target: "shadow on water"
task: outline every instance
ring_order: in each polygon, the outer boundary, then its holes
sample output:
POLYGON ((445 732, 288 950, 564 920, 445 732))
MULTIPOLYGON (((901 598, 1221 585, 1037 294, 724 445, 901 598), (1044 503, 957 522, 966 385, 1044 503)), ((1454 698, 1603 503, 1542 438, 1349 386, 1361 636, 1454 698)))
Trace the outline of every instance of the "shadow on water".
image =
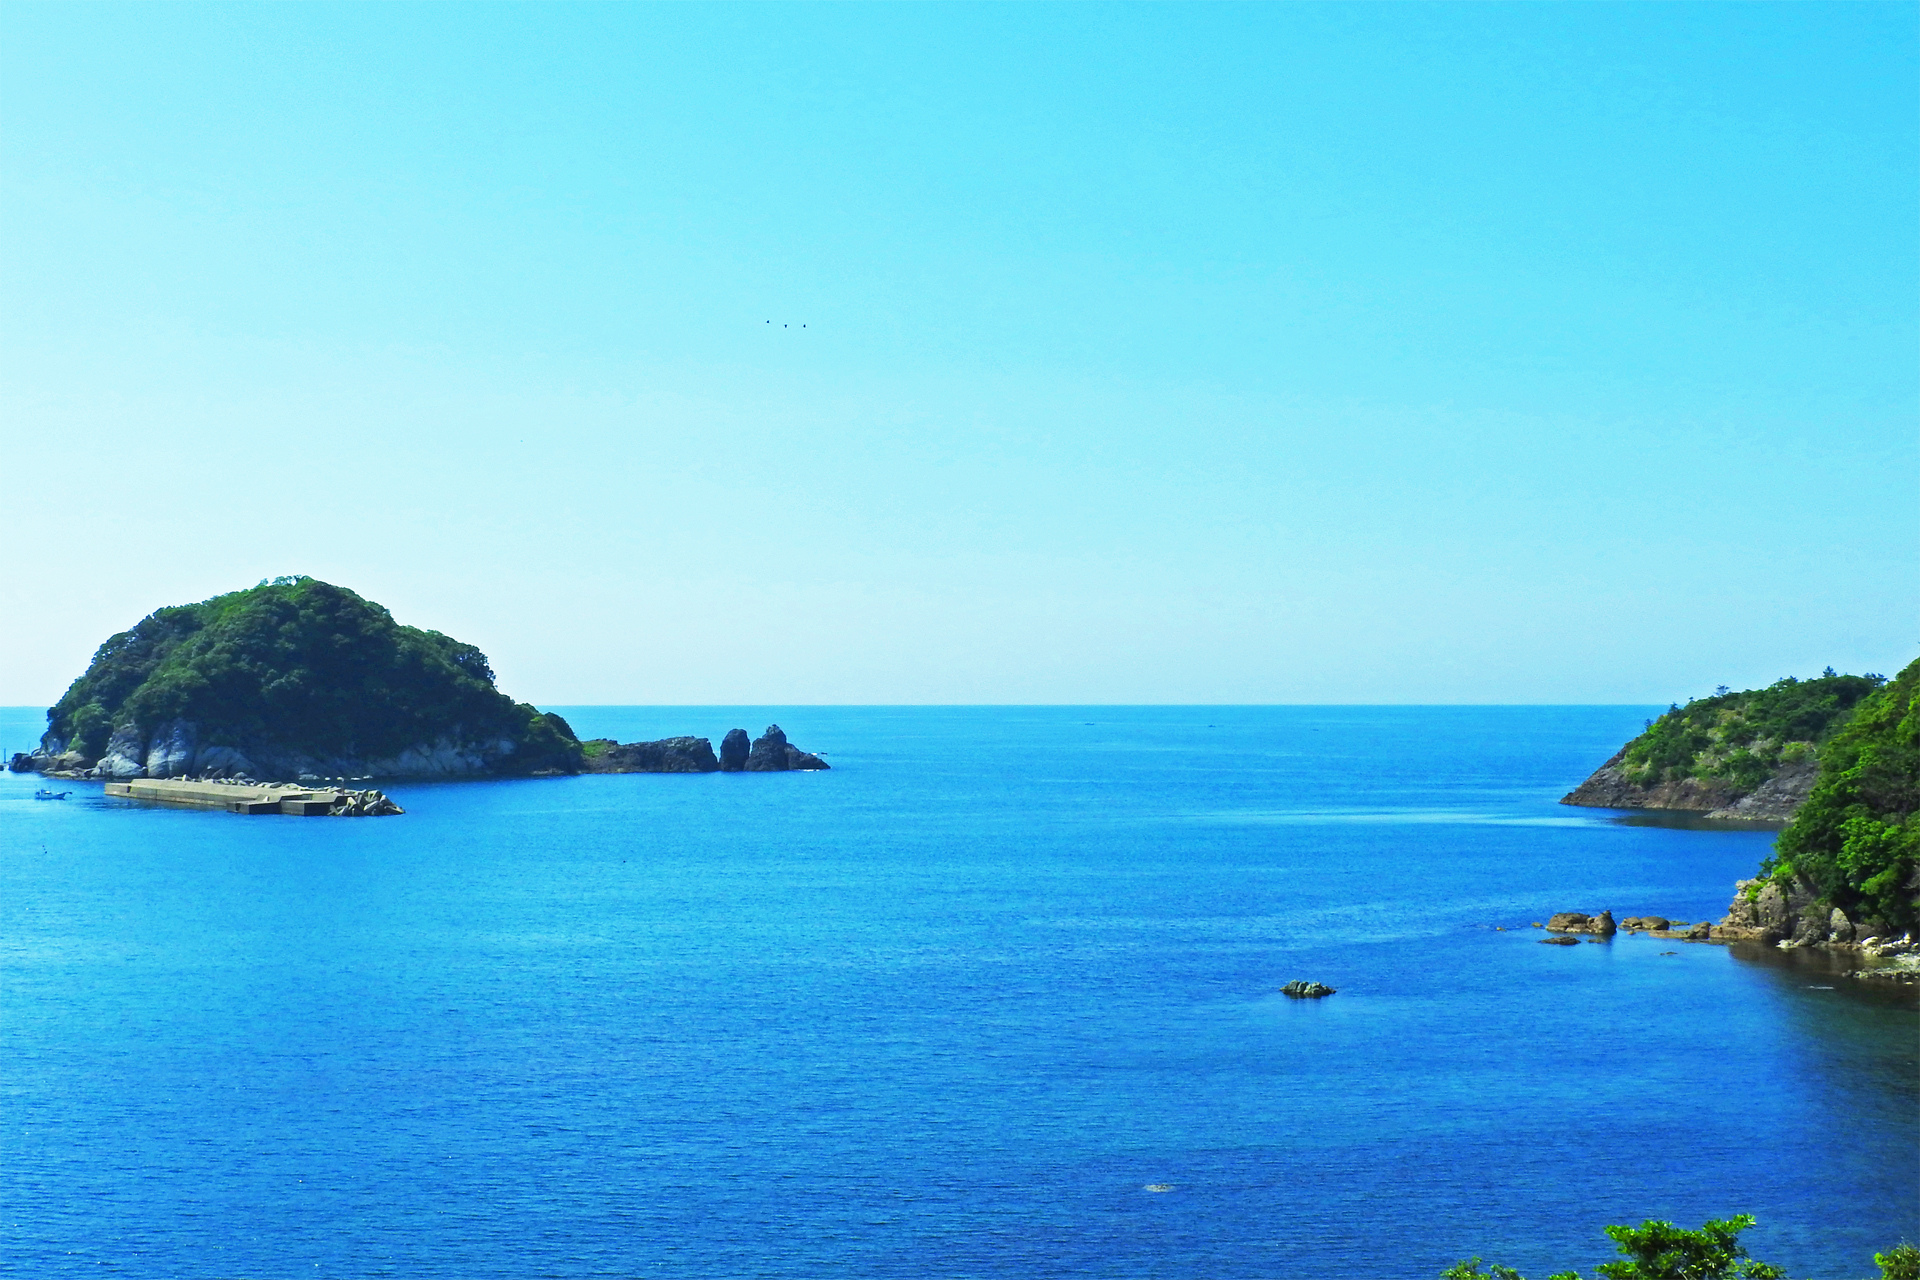
POLYGON ((1859 958, 1850 953, 1807 947, 1786 950, 1756 943, 1737 943, 1727 946, 1733 959, 1764 971, 1785 986, 1797 986, 1812 989, 1830 989, 1848 999, 1887 1008, 1920 1010, 1920 986, 1853 976, 1861 966, 1859 958))
POLYGON ((1773 820, 1712 818, 1704 811, 1682 810, 1614 810, 1609 820, 1617 825, 1631 827, 1650 827, 1692 831, 1753 831, 1776 832, 1784 828, 1785 822, 1773 820))

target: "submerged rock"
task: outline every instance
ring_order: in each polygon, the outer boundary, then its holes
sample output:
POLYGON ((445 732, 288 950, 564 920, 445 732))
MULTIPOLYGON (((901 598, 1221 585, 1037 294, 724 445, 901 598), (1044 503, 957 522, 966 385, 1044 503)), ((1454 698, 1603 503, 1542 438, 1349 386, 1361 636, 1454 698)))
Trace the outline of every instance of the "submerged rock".
POLYGON ((1580 939, 1569 935, 1559 934, 1539 940, 1543 945, 1561 945, 1566 946, 1579 945, 1580 939))

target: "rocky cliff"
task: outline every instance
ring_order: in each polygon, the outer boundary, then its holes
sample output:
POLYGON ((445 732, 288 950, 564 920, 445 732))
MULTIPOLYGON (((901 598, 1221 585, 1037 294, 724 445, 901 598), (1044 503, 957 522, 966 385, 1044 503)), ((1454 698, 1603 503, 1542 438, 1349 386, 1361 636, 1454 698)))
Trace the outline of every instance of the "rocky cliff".
POLYGON ((586 756, 582 771, 592 773, 701 773, 718 771, 721 767, 708 739, 684 736, 651 741, 622 744, 610 739, 596 739, 585 742, 586 756))
POLYGON ((1817 775, 1817 761, 1810 755, 1780 763, 1750 791, 1726 779, 1688 776, 1662 779, 1656 782, 1636 781, 1623 768, 1627 748, 1623 748, 1560 801, 1564 804, 1590 807, 1663 809, 1705 812, 1711 818, 1786 821, 1809 795, 1817 775))
POLYGON ((194 604, 161 609, 99 647, 87 669, 48 713, 49 727, 36 751, 14 757, 11 768, 92 778, 443 777, 568 772, 578 767, 582 749, 564 720, 499 693, 484 653, 440 633, 399 625, 386 609, 344 589, 309 578, 284 578, 194 604))
POLYGON ((1668 709, 1564 798, 1560 803, 1596 807, 1689 810, 1717 818, 1786 821, 1810 795, 1818 775, 1818 748, 1844 724, 1860 701, 1886 682, 1884 676, 1838 676, 1829 669, 1823 676, 1804 681, 1789 677, 1763 689, 1734 693, 1727 691, 1668 709))

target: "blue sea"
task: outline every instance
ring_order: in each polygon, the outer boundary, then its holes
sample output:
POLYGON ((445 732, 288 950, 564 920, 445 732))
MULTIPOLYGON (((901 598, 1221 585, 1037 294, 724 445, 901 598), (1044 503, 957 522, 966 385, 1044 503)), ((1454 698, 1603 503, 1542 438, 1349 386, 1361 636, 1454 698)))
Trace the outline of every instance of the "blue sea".
MULTIPOLYGON (((780 725, 834 767, 816 774, 595 777, 389 786, 406 817, 368 820, 257 818, 134 807, 80 783, 66 802, 33 802, 34 777, 0 776, 0 1271, 43 1277, 1049 1277, 1348 1280, 1424 1277, 1475 1253, 1535 1276, 1612 1257, 1604 1224, 1753 1213, 1752 1252, 1804 1278, 1865 1278, 1874 1250, 1920 1236, 1920 1015, 1901 993, 1869 991, 1784 955, 1639 938, 1552 948, 1530 924, 1562 909, 1716 919, 1768 850, 1770 833, 1651 825, 1555 804, 1656 708, 650 708, 560 708, 580 733, 632 739, 780 725), (1297 977, 1339 988, 1320 1002, 1279 995, 1297 977)), ((0 743, 18 750, 40 731, 39 711, 0 713, 0 743)))

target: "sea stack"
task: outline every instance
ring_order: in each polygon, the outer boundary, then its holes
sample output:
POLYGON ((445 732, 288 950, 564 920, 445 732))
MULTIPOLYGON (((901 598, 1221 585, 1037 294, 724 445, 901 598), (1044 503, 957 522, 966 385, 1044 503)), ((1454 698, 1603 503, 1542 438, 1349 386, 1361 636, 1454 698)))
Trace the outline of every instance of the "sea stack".
POLYGON ((769 726, 761 737, 754 740, 745 763, 745 770, 752 771, 826 770, 831 766, 818 756, 791 746, 778 724, 769 726))

